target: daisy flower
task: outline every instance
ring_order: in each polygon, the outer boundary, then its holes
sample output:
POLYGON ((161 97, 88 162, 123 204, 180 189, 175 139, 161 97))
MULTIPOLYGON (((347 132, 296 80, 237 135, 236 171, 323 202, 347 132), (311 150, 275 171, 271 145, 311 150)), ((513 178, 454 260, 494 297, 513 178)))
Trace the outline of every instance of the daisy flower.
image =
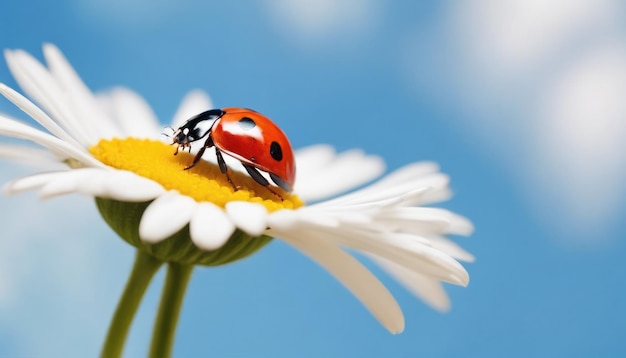
MULTIPOLYGON (((153 346, 153 352, 170 349, 177 315, 191 268, 197 265, 213 266, 232 262, 252 254, 274 238, 285 241, 322 266, 337 279, 393 334, 404 330, 404 319, 400 307, 387 289, 351 252, 363 253, 427 303, 444 312, 451 305, 441 283, 467 286, 469 274, 457 260, 472 261, 472 256, 445 235, 470 235, 473 225, 466 219, 447 210, 422 206, 449 198, 448 177, 440 172, 436 164, 428 162, 410 164, 368 185, 364 185, 382 174, 385 165, 381 159, 358 150, 337 153, 329 145, 317 145, 295 151, 298 178, 292 195, 280 190, 282 200, 238 170, 231 173, 242 189, 234 191, 209 154, 192 170, 184 170, 194 153, 173 154, 174 149, 162 134, 163 128, 144 99, 128 89, 118 87, 96 96, 89 90, 56 46, 46 44, 43 49, 47 67, 22 50, 5 50, 6 61, 16 81, 29 98, 1 83, 0 93, 38 123, 41 129, 0 114, 0 135, 34 142, 39 148, 14 144, 0 145, 0 157, 47 169, 43 172, 14 180, 4 186, 4 192, 11 194, 37 189, 42 199, 76 192, 93 197, 105 221, 138 252, 134 270, 112 322, 106 345, 115 340, 103 352, 120 353, 130 321, 151 276, 162 263, 168 263, 169 269, 155 328, 155 338, 167 341, 162 347, 153 346), (158 326, 171 326, 160 335, 158 326), (138 293, 129 292, 132 285, 138 293)), ((194 91, 185 97, 170 126, 176 128, 193 115, 214 107, 207 95, 200 91, 194 91)), ((238 169, 237 161, 228 163, 231 169, 238 169)))

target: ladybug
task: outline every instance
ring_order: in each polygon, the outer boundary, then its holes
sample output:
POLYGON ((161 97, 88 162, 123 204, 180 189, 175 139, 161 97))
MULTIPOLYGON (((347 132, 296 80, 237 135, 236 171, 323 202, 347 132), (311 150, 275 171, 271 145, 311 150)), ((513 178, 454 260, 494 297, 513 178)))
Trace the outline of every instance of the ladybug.
POLYGON ((178 144, 175 154, 181 149, 190 148, 191 143, 207 137, 203 146, 198 152, 189 166, 185 170, 192 168, 199 162, 206 149, 214 147, 220 171, 226 175, 228 181, 236 192, 238 188, 230 178, 222 153, 226 154, 239 160, 248 173, 256 182, 265 187, 275 195, 280 196, 269 187, 269 182, 258 170, 267 172, 272 181, 279 187, 288 192, 292 191, 295 180, 296 171, 293 150, 284 132, 273 122, 265 116, 253 110, 242 108, 226 108, 222 109, 212 109, 201 113, 191 118, 172 134, 173 144, 178 144))

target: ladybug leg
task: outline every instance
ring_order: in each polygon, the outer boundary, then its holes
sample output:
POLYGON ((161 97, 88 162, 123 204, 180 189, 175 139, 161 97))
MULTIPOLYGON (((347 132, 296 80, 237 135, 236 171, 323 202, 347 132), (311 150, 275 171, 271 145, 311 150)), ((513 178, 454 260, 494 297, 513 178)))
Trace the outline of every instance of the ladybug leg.
POLYGON ((266 178, 262 176, 256 168, 250 165, 242 163, 242 164, 250 176, 259 184, 263 186, 267 186, 270 184, 269 183, 266 178))
POLYGON ((176 148, 176 150, 174 154, 175 155, 176 155, 179 153, 181 147, 183 152, 184 152, 185 148, 189 148, 189 152, 191 150, 191 146, 190 145, 184 146, 186 145, 178 145, 176 148))
MULTIPOLYGON (((205 150, 214 146, 213 140, 212 139, 210 135, 205 142, 204 146, 200 149, 189 166, 185 167, 184 170, 188 170, 192 168, 199 162, 205 151, 205 150)), ((189 146, 189 151, 191 150, 191 146, 189 146)), ((178 147, 177 150, 175 154, 179 153, 178 152, 178 147)))
POLYGON ((218 163, 221 173, 226 175, 228 181, 231 185, 233 187, 234 191, 238 191, 239 187, 235 185, 230 176, 228 173, 228 169, 221 152, 216 148, 216 150, 215 150, 218 163))
POLYGON ((188 170, 192 168, 198 163, 205 151, 207 147, 205 146, 203 146, 198 152, 194 158, 192 162, 189 166, 185 167, 184 170, 188 170))
POLYGON ((242 164, 250 176, 259 184, 267 188, 267 190, 278 197, 282 200, 284 200, 281 195, 274 191, 269 185, 269 183, 267 179, 261 175, 261 173, 254 167, 250 165, 242 163, 242 164))

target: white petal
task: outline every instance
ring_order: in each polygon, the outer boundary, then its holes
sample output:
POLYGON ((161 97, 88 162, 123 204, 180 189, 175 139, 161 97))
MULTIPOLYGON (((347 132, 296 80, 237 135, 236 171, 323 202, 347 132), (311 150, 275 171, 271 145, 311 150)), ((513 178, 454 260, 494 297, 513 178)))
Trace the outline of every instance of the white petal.
POLYGON ((0 116, 0 135, 29 140, 41 145, 62 157, 72 158, 77 160, 88 166, 99 167, 103 168, 105 165, 95 159, 82 148, 73 145, 41 131, 8 118, 0 116))
POLYGON ((408 269, 383 258, 372 255, 368 255, 380 266, 405 287, 413 294, 424 301, 433 308, 443 312, 449 311, 450 307, 450 300, 441 283, 427 276, 408 269))
POLYGON ((16 81, 27 95, 34 100, 45 109, 47 113, 53 117, 55 121, 61 125, 68 133, 85 147, 94 144, 99 138, 98 134, 92 127, 82 125, 79 118, 73 111, 63 88, 57 83, 55 78, 50 74, 46 68, 29 54, 21 50, 17 50, 13 51, 5 50, 5 55, 8 66, 16 81))
POLYGON ((369 231, 363 228, 347 227, 343 224, 340 229, 336 229, 321 227, 308 227, 309 230, 314 230, 319 233, 321 238, 332 241, 337 244, 386 258, 410 269, 427 275, 438 280, 458 285, 465 286, 469 283, 469 275, 462 265, 446 254, 425 244, 423 240, 413 235, 397 233, 369 231))
MULTIPOLYGON (((394 191, 398 193, 424 188, 428 188, 437 190, 448 187, 449 181, 449 177, 442 173, 431 173, 426 175, 412 178, 406 178, 409 180, 402 181, 388 180, 388 176, 366 188, 368 193, 371 193, 385 191, 394 191)), ((389 175, 393 178, 393 173, 389 175)))
POLYGON ((461 260, 467 262, 474 262, 475 258, 472 254, 465 250, 453 241, 445 237, 441 236, 429 236, 428 239, 433 247, 439 250, 456 259, 461 260))
POLYGON ((448 200, 453 195, 448 187, 449 183, 449 177, 444 174, 434 174, 426 180, 416 180, 413 186, 418 186, 424 188, 428 188, 428 190, 414 200, 405 200, 403 205, 407 206, 416 205, 428 205, 428 204, 440 202, 448 200))
POLYGON ((86 168, 39 174, 18 179, 6 184, 3 189, 7 194, 13 194, 41 187, 39 194, 43 200, 51 197, 75 192, 96 197, 108 198, 131 202, 138 202, 151 200, 166 191, 158 183, 130 172, 111 169, 86 168))
MULTIPOLYGON (((116 170, 109 170, 103 183, 102 191, 99 193, 91 193, 95 196, 130 202, 141 202, 151 200, 165 193, 165 189, 158 183, 150 179, 138 175, 130 171, 116 170)), ((84 194, 90 194, 89 189, 89 183, 84 183, 79 188, 84 194)))
POLYGON ((69 170, 57 173, 41 186, 39 193, 40 198, 47 199, 52 197, 76 192, 95 196, 99 196, 104 191, 105 181, 108 173, 113 171, 104 169, 90 168, 83 168, 81 169, 69 170))
POLYGON ((72 111, 79 120, 83 128, 88 126, 93 128, 98 138, 90 144, 96 144, 99 139, 105 138, 117 137, 121 135, 111 120, 100 108, 94 95, 84 83, 68 61, 58 48, 51 44, 44 44, 43 52, 51 73, 56 80, 62 87, 70 100, 68 102, 72 111))
POLYGON ((429 205, 429 204, 441 202, 449 200, 452 196, 451 190, 447 187, 448 183, 445 183, 443 187, 438 188, 434 188, 434 190, 429 190, 425 195, 421 197, 419 202, 411 203, 407 205, 429 205))
POLYGON ((193 116, 210 109, 214 108, 213 104, 209 96, 203 90, 192 90, 184 97, 182 102, 173 118, 171 126, 175 129, 179 128, 184 123, 193 116))
POLYGON ((394 230, 412 233, 419 235, 424 235, 444 233, 456 233, 451 230, 458 228, 453 226, 453 222, 457 222, 458 218, 449 211, 444 209, 425 207, 399 207, 386 210, 376 217, 376 220, 384 223, 394 230))
POLYGON ((440 173, 434 173, 422 178, 419 178, 404 182, 399 182, 392 185, 385 183, 378 182, 334 199, 328 200, 319 205, 332 206, 351 204, 370 204, 374 202, 382 202, 394 199, 397 204, 402 204, 403 206, 416 205, 436 197, 440 197, 439 191, 444 190, 449 182, 449 178, 445 175, 440 173))
POLYGON ((34 189, 42 186, 50 182, 54 181, 54 179, 65 173, 69 171, 46 173, 33 175, 20 178, 7 183, 3 187, 3 192, 7 194, 15 194, 34 189))
POLYGON ((297 149, 295 152, 296 167, 298 176, 304 178, 315 175, 324 167, 330 164, 337 155, 335 150, 332 146, 325 144, 320 144, 297 149))
POLYGON ((263 205, 254 203, 239 201, 231 202, 226 204, 226 212, 237 227, 246 233, 252 236, 259 236, 266 230, 268 214, 267 210, 263 205))
POLYGON ((339 248, 330 243, 311 237, 307 231, 299 232, 278 234, 284 240, 302 252, 327 270, 360 300, 365 306, 380 322, 386 328, 392 333, 401 333, 404 329, 404 318, 401 310, 395 299, 378 279, 360 263, 354 258, 339 248))
POLYGON ((360 198, 360 201, 368 201, 373 200, 369 197, 395 196, 425 188, 438 189, 446 188, 449 182, 448 176, 438 172, 438 167, 435 163, 429 162, 419 162, 410 164, 396 170, 370 185, 355 192, 349 194, 346 199, 360 198))
POLYGON ((208 250, 214 250, 219 248, 224 245, 236 229, 234 225, 226 214, 223 209, 211 203, 205 202, 201 202, 198 206, 190 221, 190 233, 192 241, 201 249, 208 250))
POLYGON ((340 224, 340 220, 335 216, 324 211, 314 210, 308 210, 310 207, 303 207, 297 210, 281 210, 271 213, 268 218, 268 225, 270 228, 285 229, 290 229, 304 222, 307 222, 314 225, 338 228, 340 224))
POLYGON ((412 190, 418 188, 429 188, 430 190, 423 195, 418 197, 413 201, 406 201, 403 205, 422 205, 449 199, 451 193, 448 187, 450 181, 448 176, 442 173, 437 172, 438 168, 435 163, 427 162, 421 162, 408 165, 393 172, 365 189, 367 193, 379 192, 383 190, 393 190, 397 191, 406 190, 412 190))
POLYGON ((454 234, 459 235, 468 236, 472 234, 474 230, 474 226, 470 220, 460 215, 452 213, 450 227, 448 231, 449 234, 454 234))
POLYGON ((123 87, 118 87, 109 92, 114 117, 123 132, 124 136, 145 137, 154 137, 158 135, 161 129, 155 114, 144 98, 133 91, 123 87))
POLYGON ((39 168, 51 170, 60 170, 65 169, 68 167, 59 161, 59 159, 54 157, 51 152, 35 148, 23 146, 11 145, 0 145, 0 159, 8 159, 24 165, 34 166, 39 168))
MULTIPOLYGON (((94 180, 102 177, 93 171, 93 169, 80 169, 78 170, 72 170, 60 173, 51 180, 44 184, 39 192, 40 198, 47 199, 56 196, 77 192, 80 183, 89 183, 89 184, 93 191, 100 191, 101 185, 100 180, 94 180)), ((96 169, 99 173, 103 170, 96 169)))
POLYGON ((195 211, 197 204, 195 200, 187 196, 184 196, 175 191, 170 191, 155 199, 147 208, 142 217, 139 228, 139 235, 142 240, 151 243, 155 243, 163 240, 174 234, 188 224, 195 211))
POLYGON ((427 188, 421 188, 403 192, 399 192, 388 190, 374 195, 374 193, 366 194, 361 197, 358 195, 358 191, 341 196, 337 198, 310 205, 306 209, 330 212, 344 211, 349 210, 367 211, 369 213, 376 213, 382 210, 406 205, 406 203, 422 196, 431 189, 427 188), (369 197, 372 200, 364 200, 369 197))
POLYGON ((0 83, 0 93, 15 105, 45 128, 51 133, 57 137, 77 147, 81 147, 83 146, 79 143, 37 106, 25 97, 19 93, 4 84, 0 83))
POLYGON ((340 154, 332 162, 307 176, 298 176, 294 191, 305 201, 313 201, 332 196, 354 188, 367 182, 377 177, 384 172, 385 166, 384 162, 381 158, 376 156, 366 155, 361 151, 357 150, 352 150, 340 154))
POLYGON ((379 255, 390 259, 395 262, 412 270, 442 281, 466 287, 469 283, 469 275, 462 265, 444 252, 436 248, 424 244, 418 239, 411 235, 395 234, 380 235, 384 240, 384 244, 376 248, 372 247, 366 247, 367 252, 379 255))
POLYGON ((292 227, 298 223, 298 212, 294 210, 285 209, 276 211, 269 214, 267 220, 267 224, 270 228, 287 229, 292 227))
POLYGON ((376 185, 385 186, 393 186, 415 180, 438 172, 439 168, 437 164, 433 162, 416 162, 404 166, 388 174, 376 183, 376 185))

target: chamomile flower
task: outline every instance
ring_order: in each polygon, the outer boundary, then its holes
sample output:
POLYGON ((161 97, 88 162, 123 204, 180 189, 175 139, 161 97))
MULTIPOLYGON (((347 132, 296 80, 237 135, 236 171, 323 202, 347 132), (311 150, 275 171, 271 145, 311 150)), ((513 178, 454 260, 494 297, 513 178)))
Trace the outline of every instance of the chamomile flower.
MULTIPOLYGON (((355 150, 337 154, 328 144, 295 150, 297 178, 293 194, 280 191, 280 198, 241 172, 232 171, 231 175, 241 188, 235 192, 209 154, 191 170, 183 170, 194 156, 183 152, 173 156, 174 147, 162 136, 163 128, 144 99, 128 89, 118 88, 96 95, 88 89, 59 50, 54 45, 44 45, 47 67, 22 50, 6 50, 5 56, 12 75, 29 99, 1 83, 0 93, 44 128, 40 129, 0 114, 0 135, 34 142, 44 149, 12 144, 0 145, 0 157, 48 169, 42 172, 14 180, 4 186, 4 192, 12 194, 36 189, 43 199, 75 192, 94 197, 104 219, 124 240, 160 262, 172 262, 183 265, 219 265, 243 258, 259 249, 274 238, 283 240, 325 268, 353 293, 391 333, 403 331, 404 319, 400 307, 387 289, 351 252, 364 253, 431 306, 445 311, 450 303, 441 283, 467 286, 469 274, 457 260, 472 261, 473 257, 445 235, 470 235, 473 227, 468 220, 447 210, 422 206, 449 198, 448 179, 434 163, 413 163, 389 174, 372 184, 361 187, 384 172, 382 159, 355 150), (337 196, 356 187, 361 189, 337 196)), ((177 129, 187 118, 214 107, 204 92, 193 91, 184 99, 170 126, 177 129)), ((230 169, 238 169, 238 163, 229 163, 230 169)))

